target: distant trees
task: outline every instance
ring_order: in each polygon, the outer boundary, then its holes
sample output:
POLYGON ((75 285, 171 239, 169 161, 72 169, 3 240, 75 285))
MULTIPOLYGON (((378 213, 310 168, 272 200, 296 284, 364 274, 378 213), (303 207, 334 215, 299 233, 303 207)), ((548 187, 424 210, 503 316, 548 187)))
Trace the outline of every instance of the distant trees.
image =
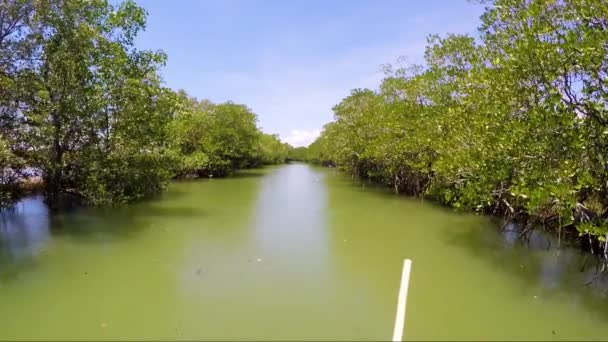
POLYGON ((283 163, 286 159, 289 146, 280 142, 278 137, 262 133, 256 126, 257 116, 246 106, 232 103, 214 104, 206 100, 200 101, 189 97, 182 91, 178 99, 180 108, 170 125, 172 152, 177 161, 174 165, 174 173, 179 176, 224 176, 237 169, 267 164, 283 163))
POLYGON ((335 162, 347 172, 389 184, 396 192, 430 197, 457 208, 497 213, 527 219, 530 224, 542 224, 553 227, 577 228, 580 234, 591 234, 603 242, 608 235, 608 94, 608 3, 601 0, 498 0, 487 3, 480 28, 480 40, 465 35, 429 36, 424 65, 388 71, 378 91, 356 90, 334 107, 335 121, 327 125, 319 139, 308 148, 308 158, 319 163, 335 162))
POLYGON ((162 85, 157 71, 166 61, 165 53, 137 50, 133 44, 136 34, 145 27, 146 11, 129 0, 115 6, 104 0, 6 0, 0 6, 0 208, 11 204, 18 198, 20 173, 27 167, 41 171, 47 201, 52 207, 57 206, 67 197, 92 204, 106 204, 128 202, 156 194, 163 189, 170 178, 186 174, 223 176, 238 168, 284 160, 285 146, 276 144, 276 138, 264 137, 256 126, 256 116, 246 106, 230 103, 218 104, 190 99, 184 92, 176 93, 162 85))
POLYGON ((308 151, 307 147, 298 147, 294 148, 291 148, 288 153, 288 158, 289 160, 300 161, 307 161, 308 159, 308 151))
POLYGON ((284 163, 289 159, 289 155, 292 148, 289 144, 281 142, 278 135, 266 134, 262 132, 258 132, 258 143, 255 150, 252 165, 269 164, 279 164, 284 163))

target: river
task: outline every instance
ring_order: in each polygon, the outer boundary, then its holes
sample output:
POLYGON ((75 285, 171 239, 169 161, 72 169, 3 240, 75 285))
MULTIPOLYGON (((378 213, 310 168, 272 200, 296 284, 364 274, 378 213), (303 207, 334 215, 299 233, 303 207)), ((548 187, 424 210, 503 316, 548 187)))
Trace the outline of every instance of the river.
POLYGON ((393 195, 390 191, 356 182, 332 169, 322 169, 300 163, 244 172, 230 178, 176 182, 159 199, 117 208, 89 208, 50 217, 40 199, 32 196, 21 203, 14 212, 0 215, 0 339, 97 339, 195 340, 199 339, 386 340, 392 335, 403 258, 413 259, 404 339, 484 339, 606 339, 608 335, 608 302, 604 289, 585 285, 591 272, 580 272, 582 261, 578 251, 547 249, 550 240, 539 235, 535 242, 542 248, 530 248, 507 232, 503 234, 486 217, 456 213, 420 200, 393 195))

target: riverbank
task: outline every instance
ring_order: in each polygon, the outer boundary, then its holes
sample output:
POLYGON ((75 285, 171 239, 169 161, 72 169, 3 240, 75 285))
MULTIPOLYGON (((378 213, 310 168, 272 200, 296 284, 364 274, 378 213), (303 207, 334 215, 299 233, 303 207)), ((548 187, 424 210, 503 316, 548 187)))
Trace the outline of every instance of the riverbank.
POLYGON ((456 34, 432 35, 427 40, 423 62, 419 65, 386 65, 385 76, 374 89, 355 89, 333 107, 334 120, 326 125, 320 136, 307 150, 298 152, 318 163, 334 162, 352 176, 366 178, 390 186, 398 193, 429 198, 459 210, 493 214, 523 222, 525 233, 539 227, 572 237, 591 253, 608 261, 608 172, 606 156, 608 149, 608 114, 605 100, 608 96, 604 66, 608 63, 606 49, 608 37, 604 23, 608 5, 605 1, 519 2, 496 0, 488 2, 479 21, 477 36, 456 34))
MULTIPOLYGON (((413 194, 396 189, 395 184, 385 183, 380 179, 362 176, 345 170, 338 165, 337 170, 362 182, 366 182, 393 192, 396 196, 415 197, 429 201, 439 206, 460 212, 474 213, 493 218, 496 223, 497 229, 514 234, 525 243, 529 243, 533 235, 539 233, 552 235, 553 242, 548 242, 549 248, 559 249, 565 247, 574 247, 583 251, 595 260, 593 264, 598 274, 604 272, 608 266, 607 246, 601 236, 589 234, 584 234, 573 224, 562 226, 558 216, 550 211, 550 207, 540 215, 533 215, 524 211, 498 210, 494 208, 482 208, 485 210, 477 210, 455 207, 452 203, 444 201, 435 196, 427 196, 419 192, 413 194)), ((577 207, 577 221, 582 223, 584 214, 589 218, 596 218, 596 214, 581 205, 577 207)), ((319 167, 325 167, 336 168, 335 163, 328 161, 321 163, 317 161, 307 161, 319 167)))

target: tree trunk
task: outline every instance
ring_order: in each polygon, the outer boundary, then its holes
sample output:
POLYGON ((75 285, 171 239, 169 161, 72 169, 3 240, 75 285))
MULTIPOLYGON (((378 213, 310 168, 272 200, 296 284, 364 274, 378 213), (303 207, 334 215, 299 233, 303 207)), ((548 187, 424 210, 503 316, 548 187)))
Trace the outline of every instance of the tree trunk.
POLYGON ((51 166, 47 175, 46 186, 46 194, 48 205, 51 210, 54 210, 58 208, 60 203, 60 194, 62 190, 63 174, 63 155, 64 153, 60 138, 61 126, 60 120, 57 114, 53 114, 53 119, 54 131, 51 161, 51 166))

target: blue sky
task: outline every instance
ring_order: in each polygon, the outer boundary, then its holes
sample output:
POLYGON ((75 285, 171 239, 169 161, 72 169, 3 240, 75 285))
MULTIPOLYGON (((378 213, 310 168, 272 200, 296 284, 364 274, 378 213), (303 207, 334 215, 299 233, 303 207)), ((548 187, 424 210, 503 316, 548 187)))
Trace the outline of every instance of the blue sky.
POLYGON ((383 77, 381 64, 394 63, 402 56, 410 63, 422 62, 426 37, 432 33, 476 33, 483 6, 463 0, 328 0, 324 1, 316 0, 137 0, 149 13, 146 31, 138 36, 137 47, 144 49, 161 49, 168 54, 168 62, 162 73, 166 85, 174 89, 183 89, 193 96, 217 102, 232 101, 248 105, 259 117, 259 125, 266 133, 278 133, 283 140, 297 146, 309 144, 318 134, 323 125, 333 119, 331 107, 336 104, 354 88, 376 88, 383 77))

